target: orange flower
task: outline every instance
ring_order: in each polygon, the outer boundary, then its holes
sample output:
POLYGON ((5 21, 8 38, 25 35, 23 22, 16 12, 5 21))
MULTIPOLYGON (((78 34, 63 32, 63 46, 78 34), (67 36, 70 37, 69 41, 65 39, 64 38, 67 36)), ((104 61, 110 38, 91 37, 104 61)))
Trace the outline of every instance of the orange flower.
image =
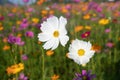
POLYGON ((4 28, 2 25, 1 21, 0 23, 0 30, 1 32, 4 28))
POLYGON ((120 37, 118 39, 120 42, 120 37))
POLYGON ((16 21, 16 24, 19 25, 21 24, 21 21, 16 21))
POLYGON ((87 14, 83 16, 83 19, 87 20, 90 19, 90 14, 87 14))
POLYGON ((52 11, 51 9, 49 12, 50 15, 53 15, 54 13, 53 9, 52 11))
POLYGON ((13 8, 12 11, 14 13, 18 12, 17 11, 17 8, 13 8))
POLYGON ((101 46, 100 46, 96 44, 92 46, 92 50, 97 51, 95 52, 99 52, 101 50, 101 46))
POLYGON ((8 42, 8 40, 5 36, 5 38, 3 38, 3 42, 6 43, 8 42))
POLYGON ((18 36, 16 37, 21 37, 23 35, 20 33, 16 35, 18 36))
POLYGON ((74 29, 75 32, 79 32, 79 31, 83 30, 83 26, 76 26, 74 29))
POLYGON ((42 16, 46 16, 48 13, 48 11, 46 10, 42 10, 41 12, 42 16))
POLYGON ((62 13, 67 13, 69 11, 64 7, 61 9, 62 13))
POLYGON ((45 3, 45 0, 38 0, 37 4, 39 5, 43 4, 44 1, 45 3))
POLYGON ((50 56, 54 54, 55 53, 51 50, 48 50, 46 53, 47 56, 50 56))
POLYGON ((58 80, 59 79, 59 75, 55 75, 55 73, 51 78, 51 80, 58 80))
POLYGON ((1 25, 0 27, 0 31, 2 31, 4 29, 1 25))
POLYGON ((4 51, 11 49, 9 48, 11 47, 7 45, 6 44, 3 48, 4 51))
POLYGON ((88 6, 84 6, 83 8, 82 6, 82 11, 86 11, 88 8, 88 6))

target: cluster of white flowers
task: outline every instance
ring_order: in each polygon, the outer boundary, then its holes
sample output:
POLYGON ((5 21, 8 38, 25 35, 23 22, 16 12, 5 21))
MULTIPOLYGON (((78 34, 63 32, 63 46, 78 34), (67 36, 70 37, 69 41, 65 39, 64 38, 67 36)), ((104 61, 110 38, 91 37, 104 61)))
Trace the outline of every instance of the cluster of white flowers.
MULTIPOLYGON (((41 24, 41 28, 40 28, 42 32, 38 34, 39 41, 44 42, 46 43, 43 45, 44 49, 51 49, 53 50, 57 48, 59 44, 59 43, 63 46, 65 46, 69 40, 69 37, 67 35, 67 31, 65 27, 67 23, 67 19, 61 16, 59 19, 55 16, 53 16, 49 18, 41 24)), ((81 64, 85 64, 89 62, 90 58, 94 55, 95 51, 91 50, 92 45, 90 44, 92 43, 88 42, 76 39, 75 41, 74 39, 70 45, 69 50, 68 57, 74 60, 76 63, 81 64)))

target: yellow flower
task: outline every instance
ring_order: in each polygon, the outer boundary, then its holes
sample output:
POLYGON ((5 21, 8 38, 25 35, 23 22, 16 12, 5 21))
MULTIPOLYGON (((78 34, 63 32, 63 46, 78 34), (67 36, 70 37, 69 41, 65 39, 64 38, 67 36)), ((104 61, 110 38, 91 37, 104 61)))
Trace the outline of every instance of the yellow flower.
POLYGON ((20 64, 16 64, 11 66, 6 69, 7 73, 10 74, 15 74, 23 70, 24 70, 24 64, 22 63, 18 63, 20 64))
POLYGON ((59 79, 59 75, 54 74, 51 78, 51 80, 58 80, 59 79))
POLYGON ((76 26, 74 29, 75 32, 79 32, 79 31, 83 30, 83 26, 76 26))
POLYGON ((50 56, 54 54, 55 53, 51 50, 48 50, 46 53, 47 56, 50 56))
POLYGON ((39 19, 37 18, 33 18, 32 21, 33 23, 37 24, 39 21, 39 19))
POLYGON ((91 14, 95 17, 98 16, 94 13, 95 14, 91 14))
POLYGON ((91 26, 85 26, 85 29, 90 30, 91 30, 91 26))
POLYGON ((99 20, 99 24, 104 25, 105 25, 109 23, 109 19, 103 19, 105 18, 99 20))
POLYGON ((9 48, 11 47, 7 45, 6 44, 3 48, 4 51, 11 49, 9 48))

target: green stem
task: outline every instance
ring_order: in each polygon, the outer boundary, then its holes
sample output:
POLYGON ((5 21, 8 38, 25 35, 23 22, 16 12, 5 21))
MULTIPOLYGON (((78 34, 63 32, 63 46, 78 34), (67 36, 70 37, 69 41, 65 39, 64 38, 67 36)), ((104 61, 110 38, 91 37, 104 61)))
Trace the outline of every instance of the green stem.
POLYGON ((45 64, 44 61, 45 63, 44 52, 41 46, 42 56, 42 80, 45 80, 45 64))

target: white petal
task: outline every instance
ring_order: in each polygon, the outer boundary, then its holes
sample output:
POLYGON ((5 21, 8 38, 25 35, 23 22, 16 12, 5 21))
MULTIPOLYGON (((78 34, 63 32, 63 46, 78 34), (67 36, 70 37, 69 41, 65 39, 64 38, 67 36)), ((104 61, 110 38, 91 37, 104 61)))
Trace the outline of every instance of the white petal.
POLYGON ((47 49, 45 50, 52 48, 54 44, 55 40, 56 39, 51 39, 48 41, 43 45, 44 49, 47 49))
POLYGON ((59 39, 55 39, 54 42, 54 46, 53 44, 52 50, 56 49, 58 47, 59 43, 59 39))
POLYGON ((51 27, 52 26, 54 29, 58 29, 59 24, 58 26, 59 21, 58 23, 58 18, 55 16, 53 16, 49 18, 48 17, 47 21, 51 27))
POLYGON ((60 43, 63 45, 61 46, 65 46, 69 39, 69 37, 65 35, 64 36, 60 36, 60 43))
POLYGON ((86 51, 87 47, 87 42, 86 42, 82 40, 80 40, 78 45, 80 45, 78 46, 82 49, 85 49, 86 51))
POLYGON ((67 19, 61 16, 59 19, 59 29, 61 33, 67 34, 67 31, 65 27, 67 23, 67 19))
POLYGON ((48 22, 44 21, 41 25, 41 27, 40 28, 42 32, 51 33, 54 29, 48 22))
POLYGON ((77 59, 77 56, 75 52, 71 53, 70 51, 68 54, 68 57, 74 60, 77 59))
POLYGON ((77 39, 71 42, 73 43, 71 44, 72 48, 74 48, 76 50, 80 49, 79 40, 77 39))
POLYGON ((95 51, 89 50, 91 51, 86 51, 85 56, 88 56, 86 57, 90 58, 94 55, 95 51))
POLYGON ((84 56, 83 58, 82 56, 80 60, 81 64, 85 64, 89 62, 89 58, 84 56))
POLYGON ((50 35, 43 33, 39 33, 38 35, 39 41, 40 41, 44 42, 49 40, 51 37, 50 35))
POLYGON ((87 45, 87 50, 90 50, 92 46, 90 42, 88 42, 87 45))

